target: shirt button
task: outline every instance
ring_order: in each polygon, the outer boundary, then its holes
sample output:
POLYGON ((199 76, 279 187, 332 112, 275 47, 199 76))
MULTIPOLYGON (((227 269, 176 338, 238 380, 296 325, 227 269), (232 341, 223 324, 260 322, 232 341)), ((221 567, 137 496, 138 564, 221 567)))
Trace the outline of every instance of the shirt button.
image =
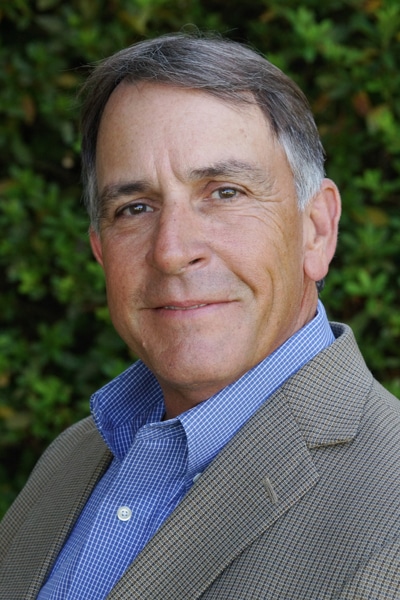
POLYGON ((127 506, 122 506, 118 508, 117 515, 118 519, 122 521, 127 521, 131 519, 132 513, 131 509, 127 506))

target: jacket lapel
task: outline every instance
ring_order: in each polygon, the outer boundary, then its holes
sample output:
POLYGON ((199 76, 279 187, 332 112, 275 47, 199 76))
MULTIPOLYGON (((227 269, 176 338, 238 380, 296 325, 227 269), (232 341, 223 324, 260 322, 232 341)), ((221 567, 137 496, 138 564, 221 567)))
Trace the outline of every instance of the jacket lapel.
POLYGON ((282 393, 277 392, 224 449, 199 479, 171 516, 147 545, 108 596, 109 600, 143 598, 155 598, 194 599, 199 597, 211 583, 243 549, 268 528, 310 489, 318 481, 318 475, 303 438, 282 393))
POLYGON ((9 579, 10 583, 9 598, 29 600, 36 597, 45 580, 49 570, 57 556, 96 483, 109 464, 110 454, 95 428, 94 429, 85 434, 83 439, 66 458, 62 478, 59 471, 50 480, 30 512, 28 518, 15 537, 6 558, 1 565, 0 578, 4 590, 9 579), (15 576, 15 564, 19 564, 19 577, 15 576), (35 545, 34 550, 32 540, 35 545))

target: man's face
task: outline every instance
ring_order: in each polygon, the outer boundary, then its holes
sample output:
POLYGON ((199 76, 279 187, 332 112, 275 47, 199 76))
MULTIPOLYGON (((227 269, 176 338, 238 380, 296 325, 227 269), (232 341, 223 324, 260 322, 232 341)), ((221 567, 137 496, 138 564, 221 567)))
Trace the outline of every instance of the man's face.
POLYGON ((293 178, 283 151, 274 139, 260 109, 254 105, 231 106, 205 93, 154 84, 132 85, 123 83, 113 92, 102 117, 97 146, 97 172, 99 193, 102 199, 101 235, 91 234, 92 247, 105 272, 109 307, 114 325, 122 338, 155 374, 164 392, 168 416, 179 414, 231 383, 273 351, 314 316, 316 304, 315 284, 306 274, 304 264, 309 227, 306 222, 310 218, 298 211, 293 178))

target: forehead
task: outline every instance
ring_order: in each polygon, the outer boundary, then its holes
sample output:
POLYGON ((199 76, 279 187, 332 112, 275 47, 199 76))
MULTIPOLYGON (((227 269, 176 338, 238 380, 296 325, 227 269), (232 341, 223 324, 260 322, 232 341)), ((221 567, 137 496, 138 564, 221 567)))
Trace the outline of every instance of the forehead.
POLYGON ((239 162, 244 160, 266 166, 277 160, 287 163, 285 156, 260 108, 254 103, 233 104, 202 91, 150 83, 132 84, 123 81, 114 91, 106 105, 100 124, 97 143, 97 161, 98 175, 113 171, 115 175, 129 165, 140 165, 140 170, 167 162, 178 170, 182 168, 195 169, 226 160, 239 162))
POLYGON ((240 103, 219 97, 206 91, 197 90, 158 83, 141 82, 133 84, 123 80, 114 90, 107 101, 101 118, 99 132, 101 133, 106 123, 112 122, 113 126, 120 121, 128 119, 130 123, 136 122, 141 123, 143 117, 151 117, 150 123, 146 121, 147 126, 159 126, 161 121, 165 124, 178 115, 183 122, 188 118, 194 123, 204 117, 211 120, 208 125, 216 125, 218 120, 221 120, 221 126, 229 120, 239 126, 247 121, 257 121, 267 136, 272 134, 268 120, 249 92, 247 100, 240 103))
POLYGON ((207 89, 201 89, 181 86, 170 83, 145 81, 132 82, 125 78, 113 90, 105 104, 103 114, 111 108, 115 102, 120 103, 123 98, 135 98, 138 103, 143 99, 153 96, 168 99, 168 97, 179 97, 183 100, 185 98, 192 102, 214 103, 242 111, 248 106, 259 107, 255 98, 251 92, 243 92, 234 96, 221 90, 211 91, 207 89))

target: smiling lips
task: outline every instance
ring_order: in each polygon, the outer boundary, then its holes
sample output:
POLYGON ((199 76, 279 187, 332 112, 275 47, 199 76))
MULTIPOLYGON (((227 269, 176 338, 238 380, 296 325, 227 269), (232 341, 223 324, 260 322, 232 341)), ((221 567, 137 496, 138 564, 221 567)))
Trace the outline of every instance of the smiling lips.
POLYGON ((160 307, 166 310, 176 310, 174 311, 181 310, 191 310, 207 306, 209 304, 205 303, 202 303, 204 304, 198 304, 187 306, 172 306, 174 305, 168 306, 167 306, 160 307))
POLYGON ((229 300, 210 300, 206 301, 186 300, 188 301, 172 302, 169 304, 161 304, 153 308, 158 311, 163 311, 178 312, 182 311, 187 312, 193 311, 225 305, 233 302, 229 300))

